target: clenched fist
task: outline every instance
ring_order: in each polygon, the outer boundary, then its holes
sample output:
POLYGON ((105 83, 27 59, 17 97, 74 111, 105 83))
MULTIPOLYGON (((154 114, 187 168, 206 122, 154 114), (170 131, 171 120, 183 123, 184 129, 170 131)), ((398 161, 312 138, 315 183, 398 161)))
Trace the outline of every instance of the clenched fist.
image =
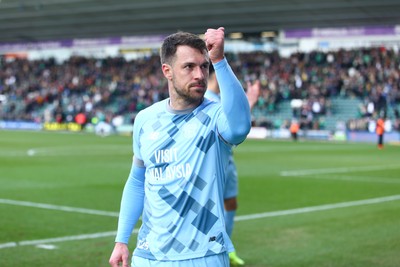
POLYGON ((220 27, 217 29, 207 29, 206 33, 205 34, 205 40, 209 54, 210 59, 213 64, 214 64, 220 61, 224 58, 224 27, 220 27))

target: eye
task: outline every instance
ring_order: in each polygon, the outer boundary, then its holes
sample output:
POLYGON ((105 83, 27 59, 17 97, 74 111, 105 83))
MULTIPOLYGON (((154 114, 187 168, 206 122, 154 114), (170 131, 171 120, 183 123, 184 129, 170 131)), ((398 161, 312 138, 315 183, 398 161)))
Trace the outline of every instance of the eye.
POLYGON ((203 69, 209 69, 209 64, 204 64, 200 67, 203 69))

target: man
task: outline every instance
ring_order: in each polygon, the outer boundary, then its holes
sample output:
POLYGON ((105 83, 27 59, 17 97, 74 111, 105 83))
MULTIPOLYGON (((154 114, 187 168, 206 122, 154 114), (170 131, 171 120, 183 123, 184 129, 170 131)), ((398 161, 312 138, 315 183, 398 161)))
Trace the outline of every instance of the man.
POLYGON ((298 137, 298 132, 300 128, 300 126, 297 120, 298 119, 292 119, 289 129, 289 130, 291 134, 291 138, 292 136, 293 141, 297 141, 298 137))
POLYGON ((109 261, 111 266, 128 266, 129 251, 127 244, 134 226, 142 214, 142 224, 138 234, 137 244, 132 257, 132 266, 172 266, 176 267, 191 266, 202 266, 229 267, 228 252, 233 251, 233 246, 225 228, 223 201, 224 175, 231 147, 244 141, 251 127, 250 109, 243 88, 224 57, 224 28, 208 29, 205 35, 205 41, 190 33, 179 32, 166 37, 161 48, 161 57, 162 71, 168 82, 169 98, 159 102, 140 112, 136 117, 133 129, 133 142, 134 156, 131 170, 123 192, 115 246, 109 261), (203 98, 207 87, 208 72, 210 61, 214 66, 221 90, 221 105, 203 98))
MULTIPOLYGON (((227 233, 231 238, 232 234, 234 225, 234 219, 238 205, 237 197, 238 195, 238 178, 236 166, 233 157, 233 151, 229 156, 229 163, 225 174, 226 178, 225 184, 224 195, 225 221, 227 233)), ((205 97, 216 102, 220 102, 220 90, 213 67, 211 65, 210 70, 208 84, 208 88, 206 92, 205 97)), ((250 109, 251 110, 257 102, 258 98, 260 94, 260 81, 256 80, 254 84, 250 82, 247 83, 247 89, 246 96, 248 100, 250 109)), ((242 266, 246 263, 236 254, 235 250, 229 253, 230 264, 233 266, 242 266)))
POLYGON ((378 137, 378 149, 383 149, 383 140, 385 129, 385 121, 386 117, 384 116, 380 117, 379 117, 376 123, 376 133, 378 137))

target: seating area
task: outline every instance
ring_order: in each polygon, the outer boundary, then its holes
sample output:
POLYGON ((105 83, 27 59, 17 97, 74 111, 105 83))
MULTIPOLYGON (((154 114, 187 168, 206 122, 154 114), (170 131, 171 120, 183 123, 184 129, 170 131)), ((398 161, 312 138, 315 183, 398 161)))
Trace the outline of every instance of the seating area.
MULTIPOLYGON (((226 54, 232 68, 245 87, 247 81, 261 80, 262 90, 258 103, 253 111, 254 125, 276 128, 289 127, 290 120, 297 119, 303 129, 324 129, 334 131, 338 122, 346 123, 350 120, 386 116, 398 127, 398 114, 400 99, 400 57, 398 51, 380 47, 374 48, 324 52, 296 53, 288 57, 282 57, 276 52, 264 52, 258 51, 242 53, 226 54)), ((58 62, 54 59, 47 59, 31 61, 27 59, 0 57, 0 120, 44 122, 75 122, 77 114, 84 114, 86 123, 102 121, 111 122, 116 117, 123 117, 124 123, 131 124, 137 112, 168 95, 166 82, 161 72, 158 54, 129 61, 124 58, 95 58, 73 57, 63 62, 58 62)))

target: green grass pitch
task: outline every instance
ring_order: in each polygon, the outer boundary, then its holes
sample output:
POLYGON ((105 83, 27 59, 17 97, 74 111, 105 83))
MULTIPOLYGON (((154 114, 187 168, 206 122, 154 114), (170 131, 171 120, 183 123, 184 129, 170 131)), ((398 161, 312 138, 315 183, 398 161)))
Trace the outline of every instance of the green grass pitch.
MULTIPOLYGON (((247 140, 234 150, 240 179, 239 207, 233 235, 233 239, 238 255, 244 259, 248 266, 284 267, 369 267, 399 267, 400 261, 400 146, 388 145, 382 150, 376 149, 376 144, 292 141, 247 140)), ((47 266, 68 267, 106 267, 112 249, 121 194, 130 167, 132 155, 132 139, 126 136, 99 137, 92 134, 12 131, 0 131, 0 266, 31 267, 47 266)), ((136 233, 131 238, 130 249, 134 248, 136 233)))

